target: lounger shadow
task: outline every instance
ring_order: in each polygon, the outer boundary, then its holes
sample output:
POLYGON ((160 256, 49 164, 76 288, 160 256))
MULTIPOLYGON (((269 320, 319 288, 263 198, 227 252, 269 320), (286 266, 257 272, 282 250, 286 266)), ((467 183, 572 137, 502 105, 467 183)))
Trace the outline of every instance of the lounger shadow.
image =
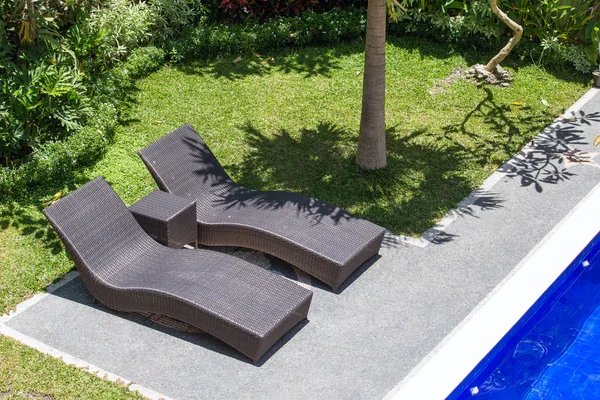
POLYGON ((282 259, 312 275, 336 290, 353 271, 379 252, 385 229, 368 221, 357 218, 346 211, 320 200, 299 194, 279 191, 253 191, 240 186, 230 178, 211 151, 192 126, 188 124, 179 128, 138 152, 160 189, 184 198, 195 199, 197 205, 198 237, 199 243, 210 246, 240 246, 262 251, 282 259))
POLYGON ((306 318, 312 297, 312 292, 243 260, 231 255, 204 249, 172 249, 157 243, 145 233, 125 205, 104 179, 98 177, 44 210, 44 214, 59 235, 90 293, 102 304, 120 311, 153 313, 167 316, 196 327, 223 341, 256 362, 287 332, 306 318))

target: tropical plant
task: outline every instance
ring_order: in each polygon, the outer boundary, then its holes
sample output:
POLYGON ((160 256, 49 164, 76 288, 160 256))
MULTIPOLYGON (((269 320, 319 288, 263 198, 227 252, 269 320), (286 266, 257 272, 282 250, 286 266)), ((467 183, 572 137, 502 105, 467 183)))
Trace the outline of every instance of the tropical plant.
MULTIPOLYGON (((598 57, 595 59, 600 63, 600 26, 599 26, 594 25, 592 32, 591 30, 592 46, 597 50, 597 54, 593 54, 590 58, 598 57)), ((596 70, 600 71, 600 65, 599 63, 598 65, 598 69, 596 70)))
POLYGON ((181 33, 184 28, 193 24, 196 20, 198 16, 205 13, 204 6, 199 1, 193 0, 151 0, 151 7, 154 18, 152 31, 154 40, 160 42, 170 39, 181 33))
POLYGON ((523 26, 525 36, 536 37, 540 39, 552 37, 557 37, 561 40, 570 42, 582 40, 587 26, 597 18, 600 10, 600 3, 589 0, 513 0, 502 2, 509 16, 523 26))
POLYGON ((0 161, 4 164, 17 161, 24 155, 46 141, 58 140, 79 129, 89 114, 89 98, 83 83, 84 74, 80 71, 77 57, 62 40, 54 15, 58 15, 52 8, 51 1, 37 2, 26 0, 8 4, 4 2, 0 3, 0 11, 4 19, 0 24, 0 109, 0 161))
POLYGON ((80 34, 89 43, 97 43, 96 52, 104 66, 109 66, 126 57, 132 49, 147 43, 151 37, 150 30, 155 20, 154 10, 145 2, 133 3, 128 0, 109 0, 106 8, 95 8, 80 29, 80 34))
POLYGON ((46 141, 60 139, 70 132, 80 129, 81 124, 90 113, 89 100, 83 82, 83 75, 79 70, 72 53, 67 49, 59 47, 40 58, 21 56, 21 64, 9 63, 4 69, 0 84, 0 159, 7 159, 11 156, 18 156, 46 141))
POLYGON ((236 21, 242 21, 251 18, 253 19, 266 20, 277 17, 281 17, 298 16, 308 11, 323 12, 335 9, 346 9, 349 7, 359 7, 366 2, 363 0, 219 0, 219 8, 228 19, 236 21))

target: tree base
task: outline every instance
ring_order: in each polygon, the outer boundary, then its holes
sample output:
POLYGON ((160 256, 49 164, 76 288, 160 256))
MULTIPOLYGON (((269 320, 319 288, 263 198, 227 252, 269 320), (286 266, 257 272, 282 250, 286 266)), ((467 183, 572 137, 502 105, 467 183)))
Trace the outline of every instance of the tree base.
POLYGON ((496 85, 502 87, 509 87, 512 83, 512 78, 510 72, 506 70, 499 65, 491 72, 487 71, 484 65, 480 64, 476 64, 465 72, 465 78, 471 81, 477 82, 480 85, 484 84, 491 85, 496 85))

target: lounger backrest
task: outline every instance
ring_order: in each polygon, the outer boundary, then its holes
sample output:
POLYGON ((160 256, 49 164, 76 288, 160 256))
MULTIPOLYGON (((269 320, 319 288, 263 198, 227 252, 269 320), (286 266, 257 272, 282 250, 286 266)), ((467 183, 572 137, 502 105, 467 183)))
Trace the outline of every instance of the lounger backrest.
POLYGON ((228 186, 234 184, 209 148, 191 125, 187 124, 154 142, 138 152, 144 162, 151 173, 160 189, 167 191, 182 197, 198 199, 213 195, 228 186))
POLYGON ((117 268, 127 264, 127 260, 147 250, 157 244, 144 232, 126 206, 106 181, 101 176, 84 185, 45 209, 43 213, 57 232, 65 245, 69 254, 79 268, 89 268, 94 274, 106 279, 110 278, 117 268))

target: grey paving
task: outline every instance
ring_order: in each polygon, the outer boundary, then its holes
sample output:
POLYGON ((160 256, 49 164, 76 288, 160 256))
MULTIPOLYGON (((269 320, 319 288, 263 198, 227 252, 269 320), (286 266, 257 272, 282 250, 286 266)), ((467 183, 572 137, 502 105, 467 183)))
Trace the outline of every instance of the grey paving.
MULTIPOLYGON (((184 399, 381 399, 410 372, 530 251, 600 180, 600 169, 589 163, 576 164, 563 171, 565 153, 574 150, 593 152, 592 139, 600 130, 600 97, 598 93, 583 109, 584 114, 537 139, 535 149, 528 155, 519 155, 503 168, 506 175, 437 238, 435 243, 423 248, 388 241, 379 258, 356 272, 338 294, 313 281, 314 296, 308 322, 287 336, 259 365, 253 365, 222 344, 206 335, 181 333, 141 319, 111 312, 94 303, 79 279, 75 279, 7 323, 12 328, 56 348, 170 397, 184 399)), ((294 269, 255 253, 228 249, 286 276, 295 277, 294 269)))

